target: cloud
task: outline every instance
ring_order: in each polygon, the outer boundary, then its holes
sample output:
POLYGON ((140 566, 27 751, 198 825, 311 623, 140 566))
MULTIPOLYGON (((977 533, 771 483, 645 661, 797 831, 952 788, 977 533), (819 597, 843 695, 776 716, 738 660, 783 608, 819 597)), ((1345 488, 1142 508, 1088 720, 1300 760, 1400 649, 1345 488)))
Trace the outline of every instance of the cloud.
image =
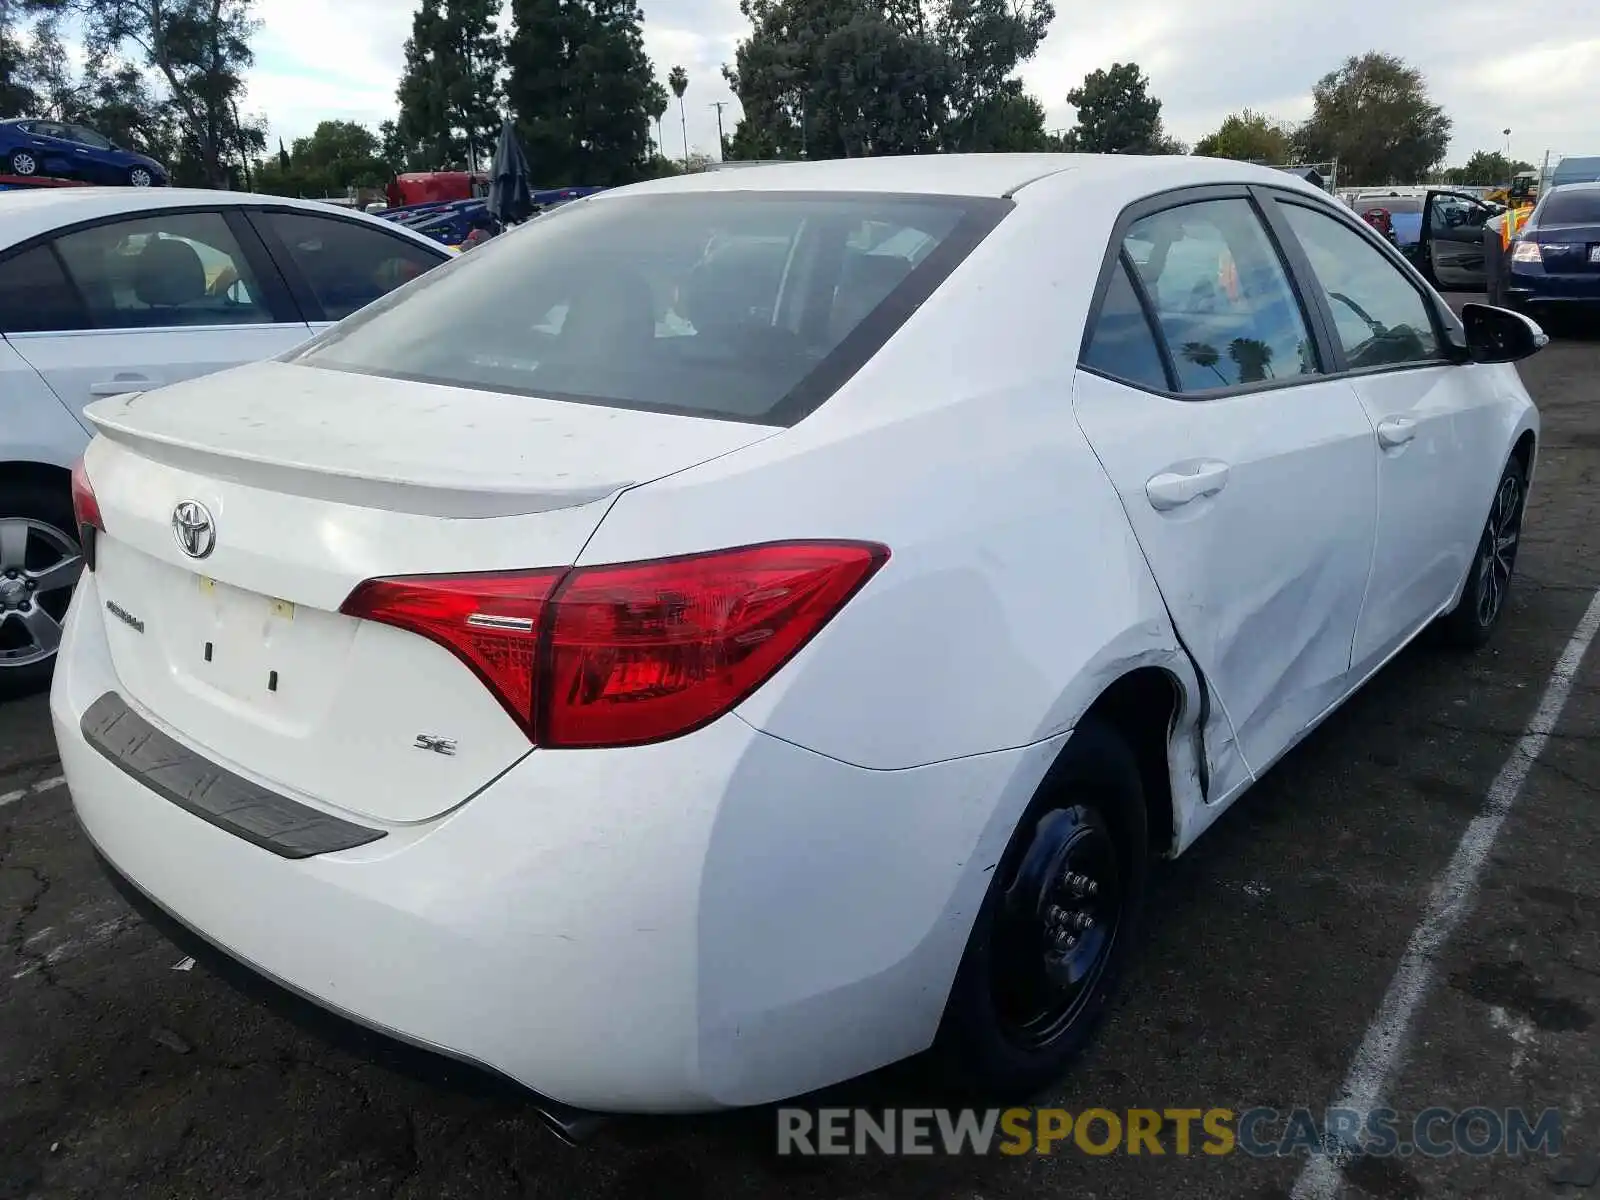
MULTIPOLYGON (((1023 69, 1024 81, 1046 106, 1050 127, 1068 127, 1075 119, 1065 95, 1090 69, 1135 60, 1149 73, 1170 130, 1191 142, 1215 127, 1227 113, 1247 106, 1289 120, 1309 115, 1311 84, 1347 57, 1373 49, 1399 54, 1426 73, 1433 96, 1456 120, 1450 160, 1461 162, 1475 149, 1504 147, 1507 126, 1516 155, 1536 160, 1544 153, 1600 153, 1600 110, 1592 102, 1593 79, 1600 78, 1600 31, 1591 0, 1542 0, 1539 21, 1510 20, 1503 0, 1339 0, 1219 0, 1204 6, 1173 0, 1121 0, 1115 5, 1069 5, 1057 0, 1058 16, 1038 56, 1023 69), (1573 39, 1573 30, 1596 35, 1573 39)), ((257 67, 250 77, 250 102, 286 140, 309 132, 320 118, 339 117, 375 124, 390 117, 413 7, 402 0, 257 0, 264 27, 257 40, 257 67)), ((663 83, 670 66, 683 65, 691 80, 682 111, 690 148, 714 153, 717 125, 713 102, 725 102, 723 121, 730 133, 740 111, 720 72, 749 28, 735 0, 643 0, 645 46, 663 83)), ((664 124, 666 151, 681 156, 683 140, 674 103, 664 124)))

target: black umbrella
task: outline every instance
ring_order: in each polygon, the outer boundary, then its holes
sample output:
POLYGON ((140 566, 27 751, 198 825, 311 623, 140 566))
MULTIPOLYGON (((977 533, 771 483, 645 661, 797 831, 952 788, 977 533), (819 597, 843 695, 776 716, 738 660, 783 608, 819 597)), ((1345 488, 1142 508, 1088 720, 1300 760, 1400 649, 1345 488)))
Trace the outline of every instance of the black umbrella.
POLYGON ((526 220, 533 214, 533 204, 528 163, 516 135, 512 122, 508 119, 503 122, 491 169, 491 182, 487 205, 488 210, 503 226, 526 220))

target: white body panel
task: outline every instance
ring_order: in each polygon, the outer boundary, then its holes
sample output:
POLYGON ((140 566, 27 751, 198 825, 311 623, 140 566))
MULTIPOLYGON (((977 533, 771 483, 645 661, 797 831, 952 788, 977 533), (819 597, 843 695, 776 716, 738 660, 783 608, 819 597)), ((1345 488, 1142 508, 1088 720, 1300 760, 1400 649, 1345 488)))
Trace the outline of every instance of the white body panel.
POLYGON ((1373 665, 1351 659, 1363 624, 1421 627, 1472 525, 1481 524, 1498 467, 1538 418, 1512 371, 1465 369, 1493 390, 1400 400, 1337 378, 1184 406, 1079 372, 1076 358, 1109 234, 1122 206, 1171 186, 1238 179, 1319 194, 1278 172, 1208 159, 935 157, 787 165, 653 182, 633 194, 762 189, 1016 194, 1016 207, 861 369, 805 420, 783 429, 475 393, 277 364, 240 371, 211 408, 203 384, 106 403, 87 467, 107 518, 103 563, 76 596, 51 702, 64 765, 84 828, 108 858, 169 911, 270 976, 360 1020, 489 1064, 557 1100, 598 1109, 673 1111, 768 1101, 845 1079, 931 1043, 992 867, 1056 755, 1099 695, 1134 669, 1161 670, 1177 687, 1168 745, 1173 853, 1185 848, 1251 780, 1353 690, 1373 665), (814 639, 731 712, 685 736, 622 750, 535 750, 464 664, 423 638, 334 615, 351 586, 373 575, 630 562, 793 538, 876 540, 891 558, 814 639), (83 712, 109 690, 186 747, 320 811, 365 814, 386 836, 359 848, 289 862, 189 815, 110 765, 80 732, 83 712), (1370 419, 1372 403, 1490 407, 1494 421, 1463 415, 1386 467, 1370 419), (1227 487, 1178 510, 1153 510, 1144 487, 1152 476, 1200 457, 1229 463, 1227 487), (1481 478, 1441 501, 1386 469, 1468 448, 1481 478), (219 547, 203 566, 184 561, 168 527, 174 503, 189 497, 216 507, 219 547), (1406 575, 1395 557, 1383 599, 1368 585, 1383 529, 1449 531, 1406 575), (206 621, 233 625, 239 672, 212 686, 181 659, 206 621), (292 712, 245 692, 279 643, 301 684, 292 712), (468 755, 424 764, 408 743, 418 731, 482 743, 468 755), (304 627, 249 634, 272 596, 314 609, 304 627), (203 572, 242 594, 231 608, 179 599, 203 572), (142 639, 105 612, 125 588, 148 626, 142 639))
POLYGON ((1119 495, 1185 645, 1221 700, 1248 766, 1259 771, 1344 692, 1350 665, 1351 645, 1364 597, 1377 517, 1374 433, 1348 381, 1338 380, 1198 401, 1168 399, 1086 373, 1078 376, 1076 410, 1119 495), (1162 476, 1205 477, 1191 499, 1165 498, 1156 489, 1162 476))
POLYGON ((78 411, 104 397, 143 392, 286 352, 311 336, 311 329, 304 323, 182 328, 78 331, 61 333, 21 333, 9 335, 12 346, 38 371, 58 397, 78 411))
POLYGON ((1515 407, 1507 401, 1521 385, 1510 365, 1429 368, 1361 376, 1352 382, 1378 435, 1378 477, 1379 515, 1371 578, 1354 647, 1354 664, 1358 674, 1384 660, 1454 599, 1476 548, 1497 475, 1515 435, 1515 407))

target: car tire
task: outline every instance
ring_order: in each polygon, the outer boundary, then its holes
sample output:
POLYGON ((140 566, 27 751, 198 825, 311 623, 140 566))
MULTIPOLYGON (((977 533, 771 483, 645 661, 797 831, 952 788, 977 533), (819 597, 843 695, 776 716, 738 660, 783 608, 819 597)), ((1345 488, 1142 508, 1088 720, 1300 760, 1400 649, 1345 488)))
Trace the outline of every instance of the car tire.
POLYGON ((18 150, 10 156, 9 165, 11 173, 17 176, 30 177, 36 174, 38 170, 38 162, 35 156, 25 151, 18 150))
POLYGON ((1526 472, 1515 457, 1508 462, 1497 485, 1460 601, 1439 623, 1448 643, 1463 649, 1475 649, 1487 643, 1505 613, 1521 534, 1527 494, 1526 472))
POLYGON ((154 178, 149 169, 139 166, 135 166, 128 171, 128 184, 133 187, 140 188, 146 188, 154 186, 154 178))
POLYGON ((35 572, 67 556, 81 554, 75 533, 75 521, 69 491, 38 481, 28 480, 0 486, 0 699, 23 696, 43 690, 50 681, 56 657, 54 648, 40 655, 36 635, 23 627, 22 618, 36 607, 43 609, 58 625, 63 620, 72 588, 54 588, 47 594, 17 592, 16 581, 27 577, 23 567, 35 572), (17 529, 28 533, 23 545, 24 563, 14 563, 17 529), (27 649, 27 642, 35 643, 35 650, 27 649))
POLYGON ((1059 1079, 1089 1042, 1113 995, 1137 937, 1149 868, 1148 824, 1139 767, 1125 741, 1110 727, 1090 717, 1078 726, 1024 815, 992 875, 949 996, 931 1059, 942 1083, 967 1096, 989 1100, 1024 1099, 1059 1079), (1064 926, 1077 941, 1069 948, 1056 931, 1064 926))

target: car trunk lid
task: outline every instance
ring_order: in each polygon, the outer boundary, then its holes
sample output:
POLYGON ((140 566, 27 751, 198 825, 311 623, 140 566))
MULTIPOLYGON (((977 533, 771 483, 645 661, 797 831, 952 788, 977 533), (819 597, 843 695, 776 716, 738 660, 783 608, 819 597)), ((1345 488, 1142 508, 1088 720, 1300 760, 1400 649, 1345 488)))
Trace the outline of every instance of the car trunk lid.
POLYGON ((465 390, 269 362, 88 409, 99 432, 86 464, 107 527, 96 547, 96 569, 114 666, 124 698, 214 761, 287 795, 369 819, 401 823, 430 819, 468 798, 530 751, 527 736, 485 686, 449 651, 423 637, 341 614, 340 605, 362 581, 375 577, 560 567, 572 564, 620 489, 677 471, 772 435, 771 427, 465 390))

